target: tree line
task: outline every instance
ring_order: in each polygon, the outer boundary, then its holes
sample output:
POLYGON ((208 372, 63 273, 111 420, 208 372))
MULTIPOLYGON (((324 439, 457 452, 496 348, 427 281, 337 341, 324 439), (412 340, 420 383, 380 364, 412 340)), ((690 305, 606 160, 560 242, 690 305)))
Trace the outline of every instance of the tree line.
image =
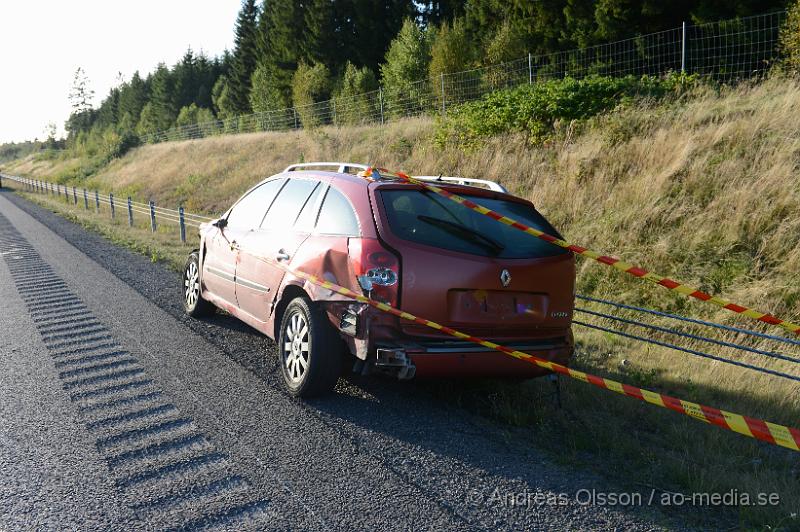
POLYGON ((409 82, 450 72, 517 59, 529 53, 542 54, 607 42, 679 26, 683 20, 698 23, 785 9, 787 0, 677 0, 666 2, 659 0, 314 0, 243 0, 235 25, 233 50, 214 58, 188 50, 175 65, 161 64, 145 77, 138 72, 112 89, 96 109, 87 104, 88 84, 82 72, 77 73, 71 97, 74 109, 66 124, 68 145, 112 156, 136 143, 140 136, 175 127, 318 102, 332 98, 352 98, 383 86, 387 96, 409 90, 409 82))

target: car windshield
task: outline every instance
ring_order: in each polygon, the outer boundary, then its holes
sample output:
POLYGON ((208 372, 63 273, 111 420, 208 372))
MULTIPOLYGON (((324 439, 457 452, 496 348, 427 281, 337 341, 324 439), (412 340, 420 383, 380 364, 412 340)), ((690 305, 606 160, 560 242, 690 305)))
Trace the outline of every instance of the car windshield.
MULTIPOLYGON (((444 249, 484 256, 503 258, 534 258, 547 257, 567 253, 564 249, 527 234, 476 212, 462 205, 427 191, 413 189, 391 190, 380 191, 391 231, 399 238, 444 249)), ((531 206, 511 201, 483 197, 465 196, 473 201, 525 224, 554 236, 560 237, 557 231, 531 206)))

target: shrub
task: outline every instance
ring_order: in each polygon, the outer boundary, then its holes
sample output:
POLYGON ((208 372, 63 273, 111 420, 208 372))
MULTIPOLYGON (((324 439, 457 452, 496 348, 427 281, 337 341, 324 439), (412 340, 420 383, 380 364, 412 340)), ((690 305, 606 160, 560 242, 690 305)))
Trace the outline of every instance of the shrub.
POLYGON ((349 125, 358 124, 371 119, 375 110, 374 100, 370 99, 369 93, 378 89, 377 81, 373 72, 367 67, 358 68, 348 61, 346 65, 341 83, 334 96, 335 110, 335 123, 349 125))
POLYGON ((317 63, 311 66, 301 61, 292 79, 292 90, 293 104, 305 128, 312 128, 321 124, 326 113, 322 113, 320 109, 314 104, 327 99, 330 91, 329 69, 323 63, 317 63))
POLYGON ((412 19, 406 19, 396 38, 391 42, 385 57, 386 62, 380 66, 382 82, 385 92, 387 113, 391 116, 400 116, 425 110, 430 106, 431 96, 430 85, 425 82, 416 82, 427 77, 430 58, 430 43, 431 39, 429 33, 421 28, 412 19))
POLYGON ((431 48, 431 59, 428 70, 431 81, 434 88, 433 92, 439 102, 437 106, 441 105, 441 97, 443 91, 447 102, 462 101, 460 79, 451 79, 446 76, 442 85, 442 76, 448 74, 465 70, 474 65, 475 57, 474 45, 467 35, 466 29, 463 19, 455 19, 451 25, 446 22, 435 32, 431 48))
POLYGON ((788 17, 780 33, 780 41, 781 49, 785 57, 784 62, 788 70, 796 74, 800 73, 800 0, 796 0, 790 8, 788 13, 788 17))
MULTIPOLYGON (((498 28, 497 32, 488 44, 484 60, 487 65, 500 65, 506 62, 519 59, 527 55, 526 47, 520 32, 514 29, 507 20, 498 28)), ((486 70, 485 81, 490 87, 499 88, 506 86, 513 78, 506 68, 499 66, 494 68, 490 67, 486 70)))
POLYGON ((557 121, 582 120, 596 115, 635 98, 661 98, 668 94, 681 93, 696 82, 696 76, 675 75, 664 78, 626 76, 621 78, 595 76, 579 80, 569 78, 548 81, 490 93, 479 100, 451 108, 446 118, 440 121, 435 135, 438 146, 451 144, 469 147, 484 138, 512 131, 525 133, 531 142, 540 143, 551 135, 557 121))
POLYGON ((288 83, 282 83, 281 74, 285 74, 277 69, 268 64, 260 64, 256 69, 252 76, 251 83, 251 89, 249 97, 251 106, 254 112, 259 113, 264 113, 284 109, 290 107, 289 94, 289 88, 288 83))

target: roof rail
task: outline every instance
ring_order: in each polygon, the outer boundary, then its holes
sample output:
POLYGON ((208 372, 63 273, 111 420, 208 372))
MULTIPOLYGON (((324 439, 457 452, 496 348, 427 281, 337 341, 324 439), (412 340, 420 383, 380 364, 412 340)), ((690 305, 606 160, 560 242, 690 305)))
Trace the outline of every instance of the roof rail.
MULTIPOLYGON (((342 173, 348 173, 348 169, 366 170, 372 168, 374 178, 377 180, 386 179, 380 175, 380 169, 363 164, 344 162, 309 162, 307 163, 298 163, 287 166, 284 172, 298 171, 307 168, 314 168, 335 167, 337 172, 342 173)), ((411 176, 417 179, 427 181, 445 182, 469 186, 476 186, 486 188, 490 190, 503 193, 508 193, 507 189, 498 183, 490 180, 468 178, 449 176, 411 176)))
POLYGON ((305 168, 336 167, 338 173, 348 173, 346 169, 350 168, 360 170, 366 170, 370 167, 364 164, 344 162, 310 162, 308 163, 301 163, 289 165, 284 171, 285 172, 297 171, 305 168))
POLYGON ((459 184, 469 186, 478 186, 486 188, 493 191, 504 193, 508 193, 507 189, 498 183, 490 180, 468 178, 449 176, 411 176, 416 179, 426 181, 435 181, 459 184))

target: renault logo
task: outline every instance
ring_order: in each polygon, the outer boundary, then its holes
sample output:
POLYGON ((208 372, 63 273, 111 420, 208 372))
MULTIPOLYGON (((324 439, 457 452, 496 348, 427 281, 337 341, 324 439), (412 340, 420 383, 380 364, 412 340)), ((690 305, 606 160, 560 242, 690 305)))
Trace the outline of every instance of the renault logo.
POLYGON ((503 269, 501 272, 500 277, 501 282, 503 287, 508 287, 511 281, 511 275, 507 269, 503 269))

